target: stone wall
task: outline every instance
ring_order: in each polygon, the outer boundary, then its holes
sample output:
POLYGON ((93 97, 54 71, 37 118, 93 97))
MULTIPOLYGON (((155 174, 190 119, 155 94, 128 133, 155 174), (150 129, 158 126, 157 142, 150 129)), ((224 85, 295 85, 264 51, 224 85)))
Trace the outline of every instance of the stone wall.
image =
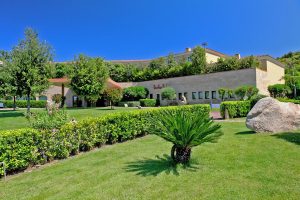
POLYGON ((244 85, 251 85, 256 86, 256 69, 241 69, 243 70, 230 71, 199 75, 188 76, 171 78, 140 82, 121 83, 122 87, 139 86, 144 86, 149 90, 149 94, 148 98, 159 98, 163 104, 166 102, 161 99, 161 92, 162 88, 167 87, 171 87, 175 89, 177 94, 177 100, 179 100, 180 93, 181 94, 185 95, 189 104, 204 103, 219 103, 220 101, 217 90, 222 87, 234 89, 239 86, 244 85), (209 97, 205 98, 205 93, 207 93, 209 97))

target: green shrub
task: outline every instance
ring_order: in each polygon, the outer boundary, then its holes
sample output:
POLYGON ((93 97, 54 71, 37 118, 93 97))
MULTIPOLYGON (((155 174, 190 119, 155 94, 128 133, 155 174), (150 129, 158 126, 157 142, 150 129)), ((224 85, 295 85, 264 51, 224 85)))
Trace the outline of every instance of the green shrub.
POLYGON ((261 99, 267 97, 266 95, 258 94, 253 96, 250 98, 251 109, 253 107, 254 107, 255 104, 261 99))
POLYGON ((161 94, 162 98, 164 99, 171 100, 176 99, 176 92, 174 88, 170 87, 166 87, 162 89, 161 94))
POLYGON ((129 101, 138 101, 138 100, 146 98, 149 92, 148 89, 142 86, 132 86, 134 87, 129 87, 124 89, 123 98, 126 102, 126 100, 129 101))
POLYGON ((69 118, 67 112, 63 111, 65 110, 60 110, 52 109, 51 112, 40 112, 32 113, 29 118, 30 123, 33 129, 34 128, 40 130, 49 130, 58 129, 67 122, 68 118, 69 118))
POLYGON ((127 103, 128 107, 135 107, 140 106, 140 101, 121 101, 123 102, 119 102, 118 105, 119 106, 124 107, 125 103, 126 105, 127 103))
POLYGON ((251 86, 243 85, 245 86, 241 86, 237 88, 236 88, 234 92, 235 94, 239 99, 240 100, 247 100, 252 99, 250 98, 258 94, 259 90, 254 86, 249 85, 251 86))
POLYGON ((140 105, 144 107, 155 107, 156 105, 156 99, 140 99, 140 105))
POLYGON ((268 90, 271 96, 271 97, 278 98, 284 98, 288 96, 291 92, 291 91, 290 87, 284 84, 274 84, 276 85, 272 85, 268 86, 268 90))
MULTIPOLYGON (((30 103, 31 107, 34 108, 45 108, 47 103, 47 101, 43 100, 35 101, 37 100, 31 100, 30 103)), ((16 106, 20 108, 26 108, 27 106, 27 101, 25 100, 17 100, 16 102, 16 106)), ((13 101, 11 100, 0 100, 0 103, 4 103, 4 106, 7 108, 13 108, 13 101)))
POLYGON ((218 91, 219 96, 222 102, 223 101, 224 101, 227 89, 225 88, 219 88, 218 91))
MULTIPOLYGON (((76 122, 70 122, 62 126, 59 130, 45 131, 38 131, 34 129, 21 129, 9 131, 4 131, 0 132, 0 162, 4 161, 6 165, 8 174, 25 169, 29 166, 37 164, 41 164, 56 159, 68 158, 68 156, 76 154, 81 151, 87 151, 93 148, 98 147, 106 143, 114 143, 132 139, 149 133, 150 125, 149 117, 161 116, 164 110, 168 110, 171 112, 180 110, 191 114, 203 114, 204 117, 209 117, 210 105, 201 105, 193 105, 173 107, 157 108, 120 113, 113 113, 108 115, 76 122)), ((0 170, 0 175, 3 175, 3 169, 1 165, 0 170)))
MULTIPOLYGON (((36 164, 38 157, 38 150, 36 144, 37 138, 39 135, 38 131, 31 129, 21 129, 17 130, 12 130, 1 132, 0 137, 0 162, 5 162, 7 173, 23 170, 30 166, 30 164, 36 164)), ((4 174, 2 165, 0 167, 0 175, 4 174)))
POLYGON ((251 109, 251 101, 226 101, 221 103, 220 108, 221 115, 224 119, 225 117, 225 110, 227 110, 230 118, 245 117, 246 117, 249 112, 251 109))
POLYGON ((296 104, 300 104, 300 100, 293 99, 283 98, 278 98, 276 99, 282 102, 288 102, 296 104))

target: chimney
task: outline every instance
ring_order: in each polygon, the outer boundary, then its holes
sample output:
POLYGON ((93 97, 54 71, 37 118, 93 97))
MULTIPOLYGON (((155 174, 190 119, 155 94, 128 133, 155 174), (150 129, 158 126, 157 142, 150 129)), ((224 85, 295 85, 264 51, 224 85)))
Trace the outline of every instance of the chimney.
POLYGON ((241 59, 241 55, 239 54, 235 54, 235 56, 237 59, 241 59))
POLYGON ((185 47, 185 52, 191 52, 193 50, 189 47, 187 47, 186 49, 185 47))

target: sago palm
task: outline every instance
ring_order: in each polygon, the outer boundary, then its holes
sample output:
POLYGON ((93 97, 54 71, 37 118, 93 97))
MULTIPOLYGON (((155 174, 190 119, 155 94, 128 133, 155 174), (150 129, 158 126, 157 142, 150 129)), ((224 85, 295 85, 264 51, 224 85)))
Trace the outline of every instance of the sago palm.
POLYGON ((199 145, 206 142, 215 142, 218 137, 222 135, 222 133, 220 130, 220 125, 216 124, 209 118, 206 115, 197 113, 193 114, 180 110, 166 110, 162 112, 160 117, 151 119, 152 129, 151 127, 151 132, 161 137, 167 141, 172 142, 173 146, 171 150, 171 157, 175 163, 185 163, 189 162, 190 157, 191 153, 191 148, 199 145))

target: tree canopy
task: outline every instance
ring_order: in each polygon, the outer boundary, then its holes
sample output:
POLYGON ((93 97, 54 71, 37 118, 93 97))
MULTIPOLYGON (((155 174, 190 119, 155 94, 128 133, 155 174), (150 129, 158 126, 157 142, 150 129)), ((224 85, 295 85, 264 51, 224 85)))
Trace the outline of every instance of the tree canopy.
POLYGON ((30 111, 30 97, 47 89, 49 85, 48 80, 51 76, 51 70, 50 63, 52 60, 53 56, 51 47, 46 43, 39 40, 37 32, 30 28, 25 29, 25 38, 20 41, 11 51, 6 53, 6 59, 4 63, 5 71, 6 75, 10 77, 10 80, 6 80, 6 82, 12 90, 10 90, 11 95, 16 95, 21 96, 26 95, 28 100, 27 104, 27 108, 28 114, 30 111))
POLYGON ((83 55, 79 55, 76 60, 73 66, 73 72, 71 76, 71 86, 75 93, 84 98, 84 99, 93 103, 97 101, 97 100, 103 92, 105 88, 105 84, 108 77, 108 70, 103 59, 99 58, 93 58, 83 55))
POLYGON ((190 73, 193 74, 198 74, 205 73, 206 71, 206 67, 207 65, 206 60, 206 56, 205 49, 199 46, 197 46, 192 50, 191 61, 192 63, 190 69, 190 73))
POLYGON ((293 90, 293 95, 291 95, 295 98, 299 98, 300 94, 300 51, 296 52, 290 52, 286 54, 279 58, 278 59, 278 60, 286 65, 285 74, 285 81, 287 86, 293 90))
POLYGON ((170 87, 166 87, 162 89, 161 94, 163 99, 172 100, 174 100, 176 97, 176 92, 174 88, 170 87))

